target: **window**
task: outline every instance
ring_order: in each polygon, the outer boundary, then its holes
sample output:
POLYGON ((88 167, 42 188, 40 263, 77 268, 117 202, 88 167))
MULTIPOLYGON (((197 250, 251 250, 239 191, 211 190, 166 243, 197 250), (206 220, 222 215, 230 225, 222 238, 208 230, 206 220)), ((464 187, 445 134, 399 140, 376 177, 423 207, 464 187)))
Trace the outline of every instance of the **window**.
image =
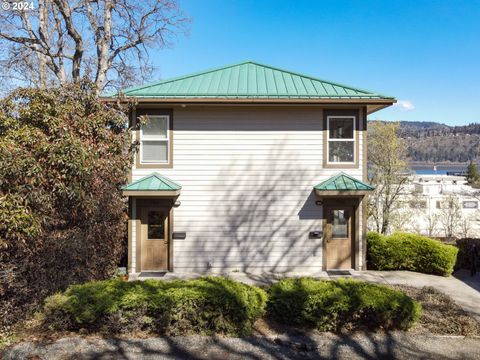
POLYGON ((444 200, 446 201, 437 201, 437 208, 440 209, 453 209, 455 204, 454 201, 444 200))
POLYGON ((158 211, 149 211, 148 214, 148 239, 164 239, 164 238, 165 226, 164 228, 165 219, 164 214, 158 211))
POLYGON ((355 164, 355 117, 351 116, 327 116, 327 163, 344 164, 355 164))
POLYGON ((408 203, 410 203, 410 207, 413 209, 426 209, 427 207, 427 201, 421 200, 412 200, 408 203))
POLYGON ((170 153, 169 155, 170 137, 169 124, 170 120, 168 115, 149 115, 144 117, 144 122, 140 129, 140 164, 165 164, 169 163, 170 153))
POLYGON ((349 217, 348 210, 333 210, 332 236, 332 238, 345 238, 349 236, 348 233, 348 221, 349 217))
POLYGON ((463 201, 463 203, 462 205, 464 209, 477 209, 478 207, 478 202, 476 201, 463 201))

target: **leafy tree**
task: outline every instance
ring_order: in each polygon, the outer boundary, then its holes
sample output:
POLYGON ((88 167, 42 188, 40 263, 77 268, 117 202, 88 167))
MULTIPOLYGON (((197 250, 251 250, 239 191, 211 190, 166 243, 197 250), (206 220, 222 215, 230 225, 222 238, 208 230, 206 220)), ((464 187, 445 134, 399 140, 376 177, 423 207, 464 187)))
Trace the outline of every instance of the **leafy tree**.
POLYGON ((386 234, 390 229, 393 216, 399 216, 402 205, 401 201, 401 196, 408 181, 408 167, 406 159, 406 146, 404 141, 398 137, 399 123, 388 123, 376 122, 370 125, 368 136, 368 176, 369 180, 376 188, 373 194, 369 195, 368 208, 368 215, 375 231, 386 234))
POLYGON ((130 162, 129 139, 124 112, 110 105, 99 103, 89 85, 78 85, 61 88, 52 88, 47 91, 36 89, 18 89, 0 102, 0 298, 0 325, 5 325, 20 319, 31 307, 47 295, 74 283, 107 278, 115 272, 118 262, 125 250, 125 233, 126 204, 119 187, 126 182, 130 162))

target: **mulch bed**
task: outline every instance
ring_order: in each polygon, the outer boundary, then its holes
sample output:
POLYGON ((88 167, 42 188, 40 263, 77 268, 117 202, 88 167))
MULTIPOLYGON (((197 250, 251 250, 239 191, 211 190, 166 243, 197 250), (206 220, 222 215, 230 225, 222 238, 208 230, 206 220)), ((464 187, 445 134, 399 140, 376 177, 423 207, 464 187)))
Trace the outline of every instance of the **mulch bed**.
POLYGON ((417 288, 401 285, 395 285, 390 287, 401 290, 414 299, 420 302, 422 306, 422 315, 420 320, 411 331, 426 334, 452 335, 475 336, 480 336, 480 323, 476 318, 465 311, 461 308, 449 297, 431 287, 417 288))

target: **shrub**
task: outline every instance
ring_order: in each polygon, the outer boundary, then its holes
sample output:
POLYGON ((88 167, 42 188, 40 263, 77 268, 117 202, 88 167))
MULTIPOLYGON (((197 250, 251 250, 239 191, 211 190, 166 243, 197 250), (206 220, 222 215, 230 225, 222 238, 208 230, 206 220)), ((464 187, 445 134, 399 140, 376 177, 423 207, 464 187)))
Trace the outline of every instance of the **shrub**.
POLYGON ((338 331, 342 329, 355 329, 359 328, 378 329, 408 329, 420 318, 421 306, 402 292, 379 285, 345 279, 335 281, 321 280, 311 278, 284 279, 270 287, 269 312, 274 318, 283 323, 304 326, 311 326, 321 331, 338 331))
POLYGON ((20 320, 48 295, 66 288, 69 284, 108 278, 115 272, 119 260, 125 251, 126 223, 126 203, 119 187, 127 182, 127 173, 130 165, 129 132, 125 125, 127 120, 126 116, 112 105, 99 102, 87 84, 45 89, 19 89, 0 101, 0 298, 0 328, 20 320))
POLYGON ((455 264, 458 250, 455 246, 443 244, 439 241, 420 235, 404 233, 397 233, 387 236, 372 232, 367 233, 367 263, 369 269, 384 270, 407 270, 437 275, 448 276, 453 272, 453 268, 455 264))
POLYGON ((459 249, 455 266, 455 269, 470 269, 472 264, 471 265, 472 259, 472 248, 475 243, 477 251, 480 255, 480 238, 463 238, 456 240, 456 245, 459 249))
POLYGON ((261 289, 221 277, 205 277, 190 281, 178 280, 169 282, 156 280, 126 282, 115 279, 70 286, 65 292, 51 296, 46 299, 44 309, 44 322, 48 327, 60 330, 77 330, 81 328, 92 330, 101 330, 115 333, 124 331, 145 330, 162 334, 175 335, 194 333, 206 334, 221 333, 231 335, 247 335, 251 330, 253 323, 265 313, 267 294, 261 289))

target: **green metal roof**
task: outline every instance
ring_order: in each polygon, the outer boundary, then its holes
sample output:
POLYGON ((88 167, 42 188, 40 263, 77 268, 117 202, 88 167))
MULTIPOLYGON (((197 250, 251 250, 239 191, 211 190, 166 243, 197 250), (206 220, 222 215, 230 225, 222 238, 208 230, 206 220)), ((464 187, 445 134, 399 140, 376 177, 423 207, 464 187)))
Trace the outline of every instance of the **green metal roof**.
POLYGON ((127 191, 176 191, 181 189, 181 186, 173 181, 157 173, 153 173, 136 181, 123 187, 122 190, 127 191))
MULTIPOLYGON (((263 98, 268 99, 347 99, 393 99, 392 97, 332 82, 250 61, 217 68, 202 72, 192 74, 135 87, 124 89, 121 93, 126 96, 148 98, 214 98, 237 99, 263 98)), ((109 94, 113 96, 117 94, 109 94)))
POLYGON ((375 189, 374 187, 368 184, 362 182, 342 172, 330 178, 315 186, 314 185, 314 189, 320 191, 330 191, 328 190, 337 191, 371 191, 375 189))

